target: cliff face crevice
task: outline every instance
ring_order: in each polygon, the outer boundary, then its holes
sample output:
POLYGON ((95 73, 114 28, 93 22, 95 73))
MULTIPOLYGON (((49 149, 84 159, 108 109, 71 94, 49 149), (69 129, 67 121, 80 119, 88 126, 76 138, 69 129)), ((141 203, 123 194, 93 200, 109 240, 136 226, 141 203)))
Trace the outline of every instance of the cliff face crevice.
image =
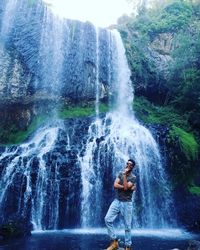
POLYGON ((170 55, 173 49, 173 37, 174 37, 172 33, 161 33, 159 34, 152 39, 154 40, 150 43, 150 47, 156 51, 160 54, 165 55, 170 55))
POLYGON ((149 44, 148 47, 150 53, 149 55, 149 59, 152 61, 156 68, 157 74, 163 77, 163 80, 168 80, 169 78, 169 68, 170 64, 172 61, 173 60, 171 54, 173 50, 174 44, 174 35, 171 33, 161 33, 156 36, 153 39, 149 44))

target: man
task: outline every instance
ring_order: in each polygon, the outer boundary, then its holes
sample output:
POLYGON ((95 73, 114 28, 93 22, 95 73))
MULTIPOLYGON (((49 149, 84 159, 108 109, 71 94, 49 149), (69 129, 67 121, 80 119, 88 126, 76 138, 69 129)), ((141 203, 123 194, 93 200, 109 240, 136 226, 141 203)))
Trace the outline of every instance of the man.
POLYGON ((135 161, 131 159, 129 159, 127 163, 123 172, 119 172, 118 176, 115 181, 114 183, 114 187, 116 191, 116 198, 111 204, 105 217, 105 221, 108 231, 108 233, 111 239, 111 243, 107 250, 115 250, 119 248, 118 241, 116 235, 114 231, 113 223, 116 218, 119 214, 121 214, 123 218, 125 229, 125 243, 126 247, 125 250, 130 250, 131 248, 132 243, 131 238, 131 233, 132 211, 132 196, 133 190, 134 192, 136 188, 135 179, 136 181, 136 176, 132 174, 132 171, 135 166, 135 161))

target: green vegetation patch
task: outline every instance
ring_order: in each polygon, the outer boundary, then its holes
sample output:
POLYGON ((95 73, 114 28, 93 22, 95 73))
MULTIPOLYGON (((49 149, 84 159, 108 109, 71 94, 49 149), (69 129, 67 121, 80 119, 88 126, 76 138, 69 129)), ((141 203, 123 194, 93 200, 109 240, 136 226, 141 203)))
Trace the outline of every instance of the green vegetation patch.
POLYGON ((193 194, 198 195, 200 196, 200 187, 198 186, 192 186, 188 187, 189 192, 193 194))
POLYGON ((196 160, 198 156, 198 148, 199 146, 193 134, 185 131, 183 129, 179 128, 174 125, 173 125, 170 131, 170 137, 174 140, 179 140, 180 146, 182 150, 185 154, 188 160, 196 160))
MULTIPOLYGON (((94 103, 93 105, 83 106, 63 106, 58 112, 58 118, 62 119, 71 118, 81 117, 93 115, 95 114, 95 108, 94 103)), ((99 106, 99 111, 102 113, 104 113, 108 111, 108 105, 101 103, 99 106)))
POLYGON ((28 130, 21 130, 17 129, 15 125, 12 125, 11 127, 6 130, 5 128, 0 128, 0 132, 1 144, 9 146, 10 145, 23 143, 22 142, 26 139, 40 126, 48 119, 47 116, 43 115, 42 115, 35 118, 27 129, 28 130))
POLYGON ((170 4, 166 6, 164 6, 164 8, 160 6, 159 10, 155 8, 151 10, 146 10, 138 16, 135 22, 135 29, 139 30, 142 34, 146 34, 150 36, 160 33, 167 32, 176 32, 187 27, 188 23, 191 19, 193 16, 193 10, 191 4, 184 1, 175 1, 170 4))
MULTIPOLYGON (((36 117, 35 117, 29 127, 25 130, 19 130, 15 124, 7 128, 3 127, 0 127, 0 144, 8 146, 11 145, 19 144, 26 140, 30 135, 36 131, 39 127, 50 119, 49 116, 45 115, 40 115, 36 117)), ((57 117, 58 118, 62 119, 73 118, 81 117, 93 115, 95 114, 95 110, 94 103, 93 105, 83 106, 64 106, 58 110, 57 117)), ((102 103, 99 107, 99 112, 103 113, 108 111, 108 105, 102 103)))
POLYGON ((175 111, 173 107, 169 106, 156 106, 143 97, 135 97, 133 105, 133 108, 135 112, 137 117, 142 121, 146 123, 153 124, 166 124, 170 126, 175 125, 179 127, 180 126, 184 128, 188 128, 189 126, 187 122, 187 117, 185 117, 179 114, 175 111))
POLYGON ((143 97, 137 97, 134 102, 133 109, 135 110, 136 116, 137 117, 142 121, 149 124, 166 124, 167 126, 171 128, 170 133, 170 137, 172 141, 176 141, 178 139, 181 149, 184 153, 186 156, 188 160, 196 160, 198 156, 198 150, 199 146, 193 134, 186 131, 190 128, 190 127, 188 123, 187 122, 187 116, 179 115, 172 107, 168 106, 164 107, 156 106, 151 103, 143 97))

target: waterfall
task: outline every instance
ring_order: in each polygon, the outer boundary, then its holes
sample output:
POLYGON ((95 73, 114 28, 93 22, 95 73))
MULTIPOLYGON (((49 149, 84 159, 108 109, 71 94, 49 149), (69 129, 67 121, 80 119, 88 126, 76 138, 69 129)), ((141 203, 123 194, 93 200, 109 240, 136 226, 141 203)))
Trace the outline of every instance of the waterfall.
POLYGON ((151 228, 162 228, 171 227, 173 223, 172 214, 172 200, 170 190, 170 183, 163 167, 158 146, 153 137, 148 129, 141 125, 139 123, 131 110, 133 98, 133 91, 130 80, 130 71, 126 60, 124 48, 120 37, 117 31, 112 32, 111 46, 115 51, 113 56, 114 72, 115 76, 111 78, 116 82, 109 82, 112 92, 113 110, 101 119, 98 116, 95 121, 91 124, 88 133, 88 139, 86 145, 85 155, 79 158, 82 169, 82 181, 83 185, 82 194, 82 227, 97 227, 100 223, 99 215, 101 214, 106 203, 105 197, 109 200, 106 193, 109 192, 110 187, 113 187, 113 183, 118 171, 120 171, 125 163, 130 158, 134 158, 137 164, 138 188, 133 200, 133 208, 134 212, 133 221, 134 227, 151 228))
POLYGON ((8 1, 4 3, 4 9, 5 7, 3 14, 1 28, 1 33, 0 31, 1 36, 3 39, 4 41, 10 34, 11 30, 15 16, 16 8, 18 7, 17 4, 18 1, 16 0, 11 0, 13 1, 8 1))
POLYGON ((170 183, 164 168, 158 146, 149 130, 140 124, 135 117, 132 110, 133 90, 128 66, 122 41, 118 32, 97 28, 88 22, 82 23, 78 21, 62 20, 52 15, 49 9, 43 5, 42 1, 10 0, 3 2, 3 13, 1 19, 1 43, 0 52, 4 57, 0 62, 0 97, 7 95, 8 99, 19 98, 22 103, 27 101, 26 97, 30 97, 33 113, 37 112, 40 107, 41 99, 45 104, 51 101, 52 111, 44 110, 49 116, 49 123, 39 129, 23 143, 19 145, 1 147, 0 162, 0 221, 13 215, 26 218, 32 222, 34 229, 57 229, 71 227, 97 227, 104 226, 104 217, 108 206, 113 196, 113 183, 117 173, 121 170, 128 158, 134 158, 137 164, 136 170, 138 187, 133 200, 133 208, 134 212, 133 223, 134 227, 153 228, 164 228, 172 226, 173 204, 170 189, 170 183), (92 102, 94 103, 96 113, 93 117, 70 119, 62 122, 51 114, 57 111, 57 103, 62 105, 74 101, 92 102), (109 102, 110 112, 105 115, 101 114, 99 106, 104 97, 109 102))
POLYGON ((6 149, 6 151, 1 154, 0 161, 4 162, 6 158, 6 167, 1 174, 0 187, 2 191, 0 197, 0 211, 2 211, 1 216, 5 215, 4 211, 6 202, 10 197, 9 191, 13 189, 12 185, 18 178, 18 185, 14 191, 18 190, 19 192, 15 200, 15 204, 12 204, 14 210, 14 206, 18 215, 26 216, 29 209, 27 208, 31 207, 30 213, 31 221, 35 229, 44 229, 44 224, 43 220, 48 216, 48 221, 46 226, 50 228, 57 228, 58 214, 59 188, 58 170, 56 166, 54 170, 52 166, 47 166, 45 160, 46 155, 53 149, 58 132, 58 125, 55 127, 45 127, 38 131, 33 139, 28 142, 12 148, 6 149))
POLYGON ((133 95, 133 89, 131 85, 130 76, 131 75, 127 62, 125 55, 125 50, 119 34, 117 31, 113 31, 114 39, 113 37, 114 43, 113 48, 115 48, 115 52, 114 50, 113 53, 115 57, 113 61, 115 72, 115 77, 113 81, 115 82, 111 83, 112 87, 113 94, 113 98, 111 106, 114 106, 114 110, 118 112, 119 114, 123 114, 123 116, 130 116, 129 111, 133 110, 132 109, 133 95))
MULTIPOLYGON (((63 53, 64 49, 63 44, 64 46, 64 40, 63 36, 64 32, 64 25, 63 20, 59 19, 58 17, 54 17, 52 13, 47 9, 45 9, 43 18, 42 22, 41 35, 39 50, 39 58, 41 66, 40 69, 40 75, 42 79, 42 91, 52 95, 53 98, 56 94, 60 94, 62 83, 62 70, 64 57, 63 53)), ((36 86, 36 90, 39 86, 36 86)))
POLYGON ((55 104, 64 99, 78 100, 80 101, 96 99, 96 111, 98 114, 98 102, 106 93, 108 73, 107 67, 109 58, 108 55, 107 31, 98 29, 89 23, 85 23, 64 19, 60 19, 52 14, 50 10, 41 0, 37 0, 32 3, 30 3, 25 0, 8 0, 3 5, 2 10, 3 14, 0 23, 2 37, 0 43, 4 47, 3 61, 0 60, 0 72, 5 79, 9 79, 6 84, 2 82, 5 86, 0 92, 0 96, 6 96, 12 93, 17 98, 27 98, 27 96, 33 97, 32 99, 37 102, 45 100, 50 101, 55 104), (11 20, 7 23, 9 13, 13 14, 11 20), (11 76, 12 71, 14 76, 11 76))
POLYGON ((99 92, 100 92, 99 89, 99 41, 98 32, 98 28, 96 28, 96 100, 95 107, 96 115, 99 116, 99 97, 100 99, 99 92))

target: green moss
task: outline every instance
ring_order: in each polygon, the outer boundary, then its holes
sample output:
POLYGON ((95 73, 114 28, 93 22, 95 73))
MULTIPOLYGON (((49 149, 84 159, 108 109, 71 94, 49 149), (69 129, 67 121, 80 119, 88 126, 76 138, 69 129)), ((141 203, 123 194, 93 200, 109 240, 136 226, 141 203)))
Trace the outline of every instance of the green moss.
POLYGON ((99 107, 99 111, 102 113, 107 113, 109 110, 109 106, 107 104, 101 103, 99 107))
MULTIPOLYGON (((20 130, 14 125, 10 126, 8 129, 2 128, 0 126, 0 140, 2 145, 6 145, 7 146, 21 143, 25 140, 35 131, 44 123, 49 119, 49 116, 45 115, 40 115, 33 120, 29 127, 25 130, 20 130)), ((85 105, 79 106, 65 106, 59 109, 58 112, 58 118, 63 119, 80 117, 93 115, 95 114, 95 110, 94 103, 93 105, 83 106, 85 105)), ((107 112, 108 110, 108 105, 104 104, 100 104, 99 109, 100 113, 107 112)))
POLYGON ((137 16, 136 20, 134 22, 134 28, 143 34, 147 34, 149 36, 165 32, 175 32, 186 27, 187 27, 188 23, 192 18, 193 16, 193 12, 191 4, 184 1, 173 1, 173 2, 169 4, 163 8, 160 5, 159 10, 157 8, 149 10, 147 10, 143 13, 137 16))
POLYGON ((196 160, 198 156, 198 148, 199 146, 193 134, 185 131, 182 129, 173 125, 170 131, 170 136, 173 140, 177 140, 178 138, 180 146, 182 150, 185 154, 188 160, 196 160))
POLYGON ((189 192, 193 194, 200 195, 200 187, 198 186, 191 186, 189 187, 188 188, 189 192))
POLYGON ((193 134, 188 132, 187 132, 190 128, 189 124, 187 122, 187 116, 182 116, 177 113, 172 107, 158 107, 152 104, 144 98, 140 97, 136 97, 134 102, 133 109, 135 110, 136 116, 140 120, 146 123, 151 124, 165 124, 169 127, 171 127, 170 134, 170 139, 173 141, 179 140, 180 146, 182 150, 186 156, 188 160, 196 160, 198 156, 198 148, 199 146, 193 134))
MULTIPOLYGON (((94 105, 90 105, 86 106, 65 106, 61 108, 58 112, 58 118, 62 119, 71 118, 81 117, 93 115, 95 114, 95 109, 94 105)), ((103 113, 108 111, 108 106, 105 104, 100 104, 99 109, 99 111, 103 113)))
POLYGON ((174 107, 166 106, 156 106, 143 97, 135 97, 133 105, 133 108, 135 112, 137 118, 145 123, 152 124, 167 124, 169 127, 173 125, 180 126, 184 128, 188 128, 189 126, 187 122, 187 117, 182 116, 177 113, 173 108, 174 107))
POLYGON ((94 113, 94 108, 90 107, 85 108, 81 107, 75 107, 67 108, 69 107, 65 107, 60 110, 59 109, 58 116, 61 119, 71 118, 75 117, 88 116, 94 113))
POLYGON ((12 126, 6 130, 5 129, 0 129, 0 137, 3 142, 2 144, 7 146, 15 144, 19 144, 21 143, 26 139, 40 126, 46 121, 47 121, 48 117, 43 115, 42 115, 35 118, 27 129, 28 130, 23 130, 19 131, 14 124, 13 126, 12 126))

